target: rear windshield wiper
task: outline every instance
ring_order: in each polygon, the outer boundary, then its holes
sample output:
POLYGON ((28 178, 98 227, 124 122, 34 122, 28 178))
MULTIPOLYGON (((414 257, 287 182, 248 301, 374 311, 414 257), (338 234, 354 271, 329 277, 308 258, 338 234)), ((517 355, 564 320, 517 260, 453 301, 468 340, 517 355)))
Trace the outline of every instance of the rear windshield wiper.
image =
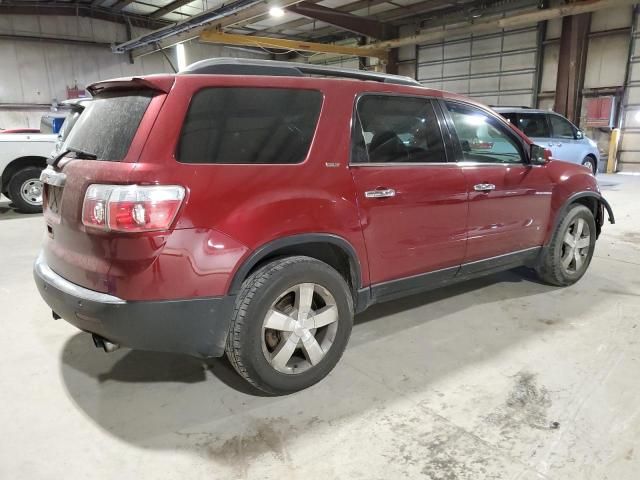
POLYGON ((68 147, 55 157, 49 159, 47 163, 52 166, 55 167, 59 161, 67 155, 71 153, 75 153, 75 158, 93 160, 97 159, 97 155, 72 147, 68 147))

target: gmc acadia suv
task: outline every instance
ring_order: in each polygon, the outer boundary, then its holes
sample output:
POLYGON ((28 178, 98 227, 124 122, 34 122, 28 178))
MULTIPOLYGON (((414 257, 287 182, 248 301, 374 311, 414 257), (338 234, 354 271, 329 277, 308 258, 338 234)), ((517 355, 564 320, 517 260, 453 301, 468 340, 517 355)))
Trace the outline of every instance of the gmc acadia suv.
POLYGON ((43 173, 47 238, 33 271, 38 288, 53 314, 92 334, 96 344, 109 351, 120 345, 138 349, 183 353, 204 357, 227 356, 239 374, 256 387, 273 395, 307 388, 328 374, 342 355, 351 332, 353 316, 373 304, 522 265, 533 267, 546 282, 560 286, 574 283, 586 272, 607 211, 611 223, 614 217, 588 168, 556 160, 495 112, 462 96, 427 89, 403 77, 288 63, 218 59, 196 63, 178 74, 104 81, 90 86, 93 96, 53 163, 43 173))

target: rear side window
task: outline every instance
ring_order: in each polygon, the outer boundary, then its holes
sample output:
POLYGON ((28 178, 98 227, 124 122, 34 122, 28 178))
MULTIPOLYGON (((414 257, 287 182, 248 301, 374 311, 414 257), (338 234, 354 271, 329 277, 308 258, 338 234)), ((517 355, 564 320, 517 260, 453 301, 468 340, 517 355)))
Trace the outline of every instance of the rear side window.
POLYGON ((62 149, 73 148, 95 155, 99 160, 120 161, 125 157, 144 114, 153 97, 153 93, 136 91, 127 93, 107 93, 97 96, 89 102, 73 127, 62 149))
POLYGON ((551 137, 549 126, 545 114, 525 113, 519 113, 517 127, 529 137, 541 137, 546 138, 551 137))
POLYGON ((357 102, 356 119, 353 136, 352 163, 418 163, 445 162, 446 158, 442 136, 431 100, 425 98, 370 94, 364 96, 357 102))
POLYGON ((517 117, 515 113, 499 112, 501 116, 502 116, 509 121, 508 122, 517 127, 518 123, 517 122, 517 117))
POLYGON ((317 123, 322 103, 322 95, 320 91, 308 90, 272 88, 207 88, 198 92, 193 98, 184 123, 178 147, 177 160, 184 163, 235 164, 294 164, 302 162, 307 156, 317 123))

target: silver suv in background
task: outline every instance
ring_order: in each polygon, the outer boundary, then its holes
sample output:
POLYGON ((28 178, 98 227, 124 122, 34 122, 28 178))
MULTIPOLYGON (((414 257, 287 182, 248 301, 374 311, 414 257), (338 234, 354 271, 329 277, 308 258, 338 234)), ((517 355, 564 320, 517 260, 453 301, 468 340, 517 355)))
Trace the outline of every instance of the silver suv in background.
POLYGON ((586 137, 583 132, 564 117, 554 112, 523 107, 493 107, 496 111, 521 130, 537 144, 551 150, 554 159, 585 165, 591 169, 594 175, 597 173, 600 157, 596 142, 586 137))

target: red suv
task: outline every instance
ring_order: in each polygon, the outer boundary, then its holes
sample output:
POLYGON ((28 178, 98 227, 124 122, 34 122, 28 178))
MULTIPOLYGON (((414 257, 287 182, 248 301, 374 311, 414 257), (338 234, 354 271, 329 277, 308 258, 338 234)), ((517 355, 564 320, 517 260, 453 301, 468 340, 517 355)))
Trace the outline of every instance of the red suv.
POLYGON ((548 153, 493 111, 462 96, 426 89, 409 78, 288 63, 220 59, 200 62, 177 74, 104 81, 89 87, 94 96, 65 143, 63 151, 43 173, 47 238, 34 267, 35 282, 53 314, 92 334, 95 344, 109 351, 120 346, 209 357, 227 355, 237 372, 259 389, 272 394, 293 392, 318 382, 335 366, 347 345, 354 315, 372 304, 523 265, 535 268, 544 281, 561 286, 574 283, 586 272, 607 211, 611 223, 614 217, 592 174, 586 167, 548 159, 548 153))

